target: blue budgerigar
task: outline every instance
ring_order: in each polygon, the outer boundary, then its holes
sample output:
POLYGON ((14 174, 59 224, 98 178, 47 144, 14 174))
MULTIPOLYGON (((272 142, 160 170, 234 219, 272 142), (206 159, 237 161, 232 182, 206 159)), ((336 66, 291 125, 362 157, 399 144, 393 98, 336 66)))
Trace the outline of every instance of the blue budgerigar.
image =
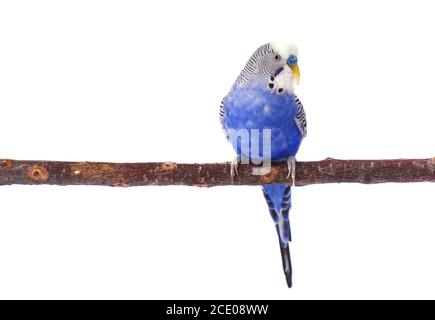
POLYGON ((232 175, 238 175, 237 166, 243 158, 253 162, 262 159, 264 164, 266 154, 265 147, 269 145, 268 154, 271 161, 287 161, 289 173, 289 184, 277 184, 263 185, 263 192, 278 234, 284 272, 288 287, 292 287, 292 267, 290 257, 289 244, 291 237, 289 218, 289 211, 291 207, 291 184, 294 184, 295 174, 295 156, 306 133, 306 117, 302 104, 294 92, 295 85, 299 83, 298 50, 294 44, 286 42, 267 43, 258 48, 250 58, 226 97, 222 101, 220 108, 220 119, 227 136, 237 153, 237 158, 232 167, 232 175), (248 148, 243 148, 243 135, 237 135, 237 139, 231 138, 230 132, 246 132, 250 134, 256 131, 259 143, 254 153, 255 146, 251 137, 247 144, 248 148))

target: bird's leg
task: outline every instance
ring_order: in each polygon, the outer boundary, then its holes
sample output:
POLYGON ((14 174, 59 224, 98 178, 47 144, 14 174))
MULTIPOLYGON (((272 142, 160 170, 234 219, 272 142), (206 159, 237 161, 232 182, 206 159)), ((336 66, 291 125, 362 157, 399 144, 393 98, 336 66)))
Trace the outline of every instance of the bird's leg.
POLYGON ((294 156, 291 156, 287 157, 287 162, 288 172, 287 179, 291 177, 292 181, 292 186, 295 186, 296 168, 296 159, 294 156))
POLYGON ((238 171, 238 167, 241 162, 241 158, 242 157, 238 156, 231 162, 230 174, 232 177, 237 176, 239 175, 238 171))

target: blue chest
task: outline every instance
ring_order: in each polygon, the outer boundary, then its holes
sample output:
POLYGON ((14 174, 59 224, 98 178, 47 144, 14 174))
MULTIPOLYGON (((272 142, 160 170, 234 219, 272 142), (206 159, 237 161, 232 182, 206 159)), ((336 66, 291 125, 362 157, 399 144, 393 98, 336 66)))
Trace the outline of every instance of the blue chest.
MULTIPOLYGON (((297 153, 302 139, 301 133, 295 123, 295 119, 298 107, 295 101, 295 97, 293 93, 287 93, 277 94, 264 88, 264 86, 253 86, 249 87, 234 87, 225 100, 224 107, 224 115, 222 122, 224 129, 243 130, 250 132, 259 131, 260 151, 262 148, 264 129, 270 129, 271 140, 271 156, 272 160, 282 160, 297 153)), ((230 140, 238 155, 242 155, 252 158, 251 155, 244 154, 243 149, 237 141, 230 140)))

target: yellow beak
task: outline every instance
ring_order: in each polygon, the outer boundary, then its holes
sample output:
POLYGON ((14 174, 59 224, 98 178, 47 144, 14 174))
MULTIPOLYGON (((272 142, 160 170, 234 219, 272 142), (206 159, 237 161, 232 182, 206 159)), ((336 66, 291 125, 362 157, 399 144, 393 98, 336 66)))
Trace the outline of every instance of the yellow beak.
POLYGON ((295 64, 290 64, 289 66, 292 71, 294 75, 296 80, 296 84, 299 85, 300 79, 300 72, 299 67, 297 63, 293 63, 295 64))

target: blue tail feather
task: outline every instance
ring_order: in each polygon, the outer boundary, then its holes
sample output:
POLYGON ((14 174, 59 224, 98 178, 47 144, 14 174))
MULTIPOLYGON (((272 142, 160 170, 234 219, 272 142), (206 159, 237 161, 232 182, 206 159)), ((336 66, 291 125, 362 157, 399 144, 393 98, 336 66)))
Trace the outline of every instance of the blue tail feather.
POLYGON ((277 185, 263 185, 263 189, 264 195, 268 204, 270 213, 274 222, 277 226, 277 231, 281 242, 285 246, 291 239, 291 235, 289 217, 289 211, 291 207, 291 187, 288 185, 275 184, 277 185))
POLYGON ((285 274, 288 287, 292 287, 292 268, 290 256, 289 246, 288 242, 291 241, 291 235, 289 217, 289 211, 291 207, 291 187, 288 185, 263 185, 263 192, 267 202, 271 216, 275 224, 279 240, 282 260, 283 268, 285 274))

